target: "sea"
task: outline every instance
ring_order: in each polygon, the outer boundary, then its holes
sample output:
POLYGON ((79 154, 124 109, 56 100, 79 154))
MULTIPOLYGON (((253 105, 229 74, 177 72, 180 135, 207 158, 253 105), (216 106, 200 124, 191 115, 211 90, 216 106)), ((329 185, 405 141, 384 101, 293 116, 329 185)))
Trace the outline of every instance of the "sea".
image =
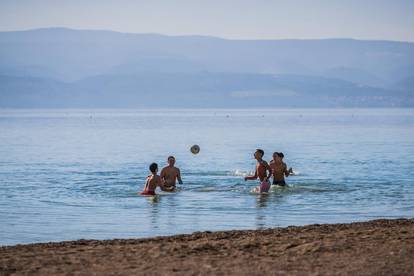
POLYGON ((396 109, 116 109, 0 109, 0 245, 9 245, 83 239, 139 238, 190 233, 200 231, 215 231, 239 229, 259 229, 329 223, 344 223, 385 218, 414 218, 414 109, 396 109), (283 152, 288 166, 296 173, 286 179, 288 186, 284 188, 275 187, 267 194, 253 193, 252 189, 258 185, 257 181, 244 181, 244 176, 254 173, 255 161, 252 154, 258 147, 265 151, 264 159, 270 161, 273 152, 283 152), (169 154, 175 156, 184 182, 175 193, 158 192, 156 197, 140 196, 150 163, 157 162, 160 168, 166 165, 169 154), (200 145, 200 151, 197 155, 190 152, 191 145, 200 145))

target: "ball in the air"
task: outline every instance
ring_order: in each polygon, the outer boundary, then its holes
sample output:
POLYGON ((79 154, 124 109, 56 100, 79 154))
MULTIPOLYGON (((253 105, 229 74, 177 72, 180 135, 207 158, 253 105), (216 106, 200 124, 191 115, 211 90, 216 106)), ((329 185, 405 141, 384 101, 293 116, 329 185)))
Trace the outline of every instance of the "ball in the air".
POLYGON ((194 154, 198 154, 200 150, 200 147, 197 145, 193 145, 190 149, 190 151, 194 154))

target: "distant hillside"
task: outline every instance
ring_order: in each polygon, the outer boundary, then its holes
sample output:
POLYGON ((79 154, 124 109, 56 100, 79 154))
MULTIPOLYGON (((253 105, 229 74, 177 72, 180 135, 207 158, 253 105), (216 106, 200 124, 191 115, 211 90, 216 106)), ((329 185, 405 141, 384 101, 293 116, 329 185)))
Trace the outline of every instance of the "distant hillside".
POLYGON ((133 75, 102 75, 68 83, 47 79, 20 77, 0 76, 0 102, 2 107, 91 107, 95 108, 106 107, 369 107, 414 106, 414 93, 408 94, 403 90, 393 90, 357 85, 353 83, 341 80, 309 76, 252 74, 240 73, 137 73, 133 75))
POLYGON ((55 28, 16 32, 0 32, 0 107, 114 107, 167 106, 191 107, 324 106, 413 106, 414 43, 383 41, 363 41, 348 39, 304 40, 231 40, 199 36, 168 36, 153 34, 129 34, 107 31, 86 31, 55 28))

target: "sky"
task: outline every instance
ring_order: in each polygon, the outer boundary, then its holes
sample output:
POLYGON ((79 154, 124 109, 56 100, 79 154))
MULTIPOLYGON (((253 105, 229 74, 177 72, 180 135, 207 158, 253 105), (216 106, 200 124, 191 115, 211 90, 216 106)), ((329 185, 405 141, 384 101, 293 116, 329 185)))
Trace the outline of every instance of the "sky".
POLYGON ((0 31, 9 31, 53 27, 65 27, 77 29, 89 29, 110 30, 133 33, 157 33, 171 35, 204 35, 235 39, 286 39, 346 38, 409 41, 414 42, 414 1, 410 0, 283 0, 192 0, 150 0, 144 1, 120 0, 116 1, 102 0, 0 0, 0 31))

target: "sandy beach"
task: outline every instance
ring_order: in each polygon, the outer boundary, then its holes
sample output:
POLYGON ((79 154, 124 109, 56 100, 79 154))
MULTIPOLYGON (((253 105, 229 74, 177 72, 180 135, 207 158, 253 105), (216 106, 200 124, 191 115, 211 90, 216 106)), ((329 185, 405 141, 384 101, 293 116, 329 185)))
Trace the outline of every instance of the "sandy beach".
POLYGON ((0 275, 20 274, 55 275, 64 274, 131 275, 135 274, 176 275, 205 274, 261 275, 265 274, 276 275, 284 274, 295 275, 313 274, 414 275, 414 219, 399 219, 395 220, 378 220, 360 223, 305 226, 246 231, 198 232, 193 234, 143 239, 88 240, 9 246, 0 247, 0 275))

